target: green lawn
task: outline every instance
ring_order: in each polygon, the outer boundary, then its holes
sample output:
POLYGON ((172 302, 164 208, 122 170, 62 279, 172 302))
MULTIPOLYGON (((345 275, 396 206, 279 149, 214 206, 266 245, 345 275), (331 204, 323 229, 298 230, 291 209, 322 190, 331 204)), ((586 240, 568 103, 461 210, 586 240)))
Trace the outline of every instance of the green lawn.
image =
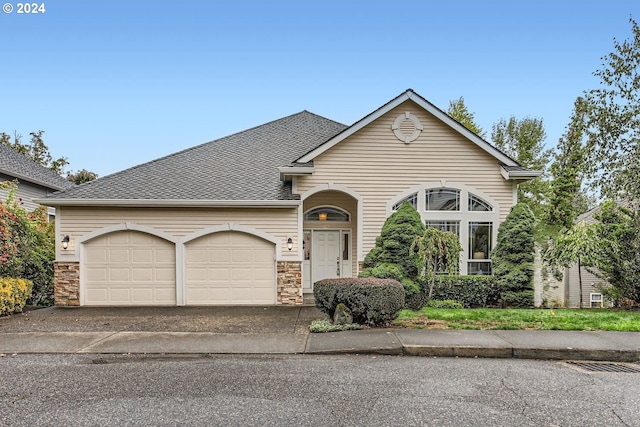
POLYGON ((472 329, 533 330, 583 330, 588 331, 595 330, 618 331, 640 331, 640 311, 615 310, 611 309, 474 309, 444 309, 424 308, 420 311, 402 310, 394 324, 408 328, 443 329, 472 329))

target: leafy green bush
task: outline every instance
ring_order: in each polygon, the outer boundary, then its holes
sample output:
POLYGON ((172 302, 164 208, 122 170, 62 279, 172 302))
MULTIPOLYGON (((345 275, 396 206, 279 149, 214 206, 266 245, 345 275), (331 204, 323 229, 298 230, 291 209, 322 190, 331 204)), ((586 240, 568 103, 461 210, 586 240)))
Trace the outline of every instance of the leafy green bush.
POLYGON ((373 325, 388 325, 404 306, 404 290, 402 284, 395 280, 391 279, 363 278, 340 278, 336 279, 325 279, 314 283, 314 294, 316 306, 322 311, 333 318, 337 305, 341 303, 345 304, 351 311, 354 323, 373 325))
POLYGON ((500 290, 497 284, 495 276, 466 275, 468 276, 436 276, 433 298, 437 300, 452 300, 459 301, 466 308, 489 307, 494 307, 500 305, 500 290))
POLYGON ((514 206, 504 222, 499 227, 497 244, 491 256, 493 263, 493 271, 501 293, 501 302, 504 307, 532 307, 534 302, 533 297, 533 282, 535 242, 534 238, 535 216, 525 203, 519 203, 514 206))
POLYGON ((351 330, 356 330, 363 329, 361 325, 355 323, 347 324, 334 324, 328 319, 320 319, 312 321, 309 327, 310 332, 315 333, 333 332, 351 330))
POLYGON ((21 312, 31 294, 33 283, 29 280, 14 278, 0 278, 0 315, 8 315, 8 314, 21 312))
POLYGON ((438 300, 432 299, 427 302, 426 306, 431 308, 452 309, 460 309, 464 308, 463 304, 458 301, 452 300, 438 300))
POLYGON ((53 262, 55 257, 54 242, 54 223, 49 223, 46 208, 41 207, 32 212, 28 212, 22 205, 20 199, 16 197, 17 183, 1 182, 0 187, 9 189, 6 201, 0 201, 0 254, 0 277, 15 277, 27 279, 33 282, 33 294, 29 296, 28 303, 32 305, 53 305, 53 262))

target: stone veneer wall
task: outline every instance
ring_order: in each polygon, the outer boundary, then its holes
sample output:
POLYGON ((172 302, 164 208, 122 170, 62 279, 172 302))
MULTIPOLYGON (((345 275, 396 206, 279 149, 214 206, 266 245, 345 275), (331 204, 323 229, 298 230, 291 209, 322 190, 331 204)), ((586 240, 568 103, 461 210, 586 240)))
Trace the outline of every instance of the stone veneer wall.
POLYGON ((296 261, 277 261, 277 303, 284 305, 299 305, 303 304, 302 280, 302 262, 296 261))
POLYGON ((80 306, 79 295, 79 289, 80 279, 79 274, 80 268, 78 262, 54 262, 54 300, 56 306, 80 306))

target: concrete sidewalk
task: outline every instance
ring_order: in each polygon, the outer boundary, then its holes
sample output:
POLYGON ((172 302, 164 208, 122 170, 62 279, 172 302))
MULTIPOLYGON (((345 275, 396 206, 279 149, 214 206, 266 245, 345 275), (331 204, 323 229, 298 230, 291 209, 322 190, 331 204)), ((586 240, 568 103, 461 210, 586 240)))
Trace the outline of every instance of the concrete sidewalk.
POLYGON ((433 357, 473 357, 609 361, 632 362, 640 361, 640 333, 622 332, 540 331, 497 331, 380 329, 314 334, 308 333, 308 323, 323 316, 315 307, 282 308, 278 307, 227 308, 77 309, 53 308, 0 319, 0 354, 29 353, 152 354, 379 354, 433 357))

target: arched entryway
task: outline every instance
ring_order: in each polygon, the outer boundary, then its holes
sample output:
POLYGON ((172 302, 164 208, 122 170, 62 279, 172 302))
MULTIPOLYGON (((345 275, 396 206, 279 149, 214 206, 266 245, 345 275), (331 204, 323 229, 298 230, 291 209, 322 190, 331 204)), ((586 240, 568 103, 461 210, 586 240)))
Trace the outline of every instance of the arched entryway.
POLYGON ((357 198, 347 192, 337 189, 323 189, 307 195, 303 199, 303 233, 302 237, 303 255, 303 293, 313 293, 313 283, 321 279, 339 277, 352 277, 357 274, 358 266, 357 258, 358 238, 358 210, 359 202, 357 198))

